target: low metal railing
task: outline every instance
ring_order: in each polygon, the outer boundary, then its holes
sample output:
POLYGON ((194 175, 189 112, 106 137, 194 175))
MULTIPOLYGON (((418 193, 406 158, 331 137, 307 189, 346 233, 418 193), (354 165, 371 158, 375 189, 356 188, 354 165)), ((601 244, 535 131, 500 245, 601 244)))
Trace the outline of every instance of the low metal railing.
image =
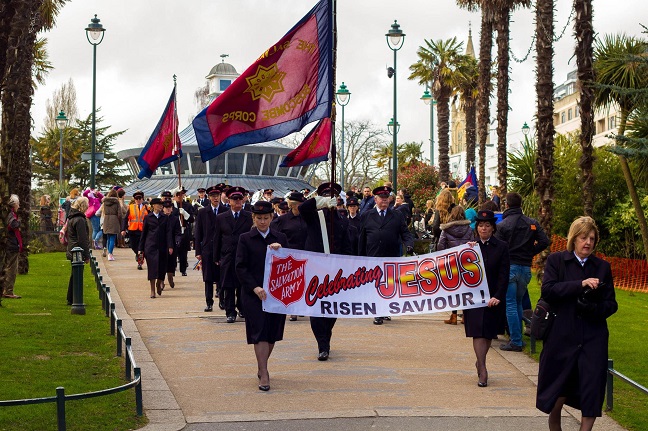
POLYGON ((125 379, 130 382, 120 386, 97 391, 78 394, 65 395, 65 388, 57 387, 55 396, 28 399, 0 401, 0 407, 7 406, 15 406, 56 402, 57 406, 57 430, 66 431, 66 415, 65 402, 108 395, 135 388, 136 404, 136 411, 138 416, 143 416, 143 407, 141 377, 141 370, 136 363, 131 343, 131 338, 127 337, 122 326, 122 320, 116 315, 115 304, 110 297, 110 287, 103 283, 96 257, 92 256, 90 265, 106 317, 110 317, 111 335, 116 336, 116 352, 118 357, 123 356, 125 346, 126 353, 125 358, 125 379))
POLYGON ((613 399, 614 377, 618 378, 644 393, 644 394, 648 395, 648 388, 645 387, 636 382, 614 369, 613 359, 608 359, 608 369, 606 389, 606 411, 613 411, 613 399))

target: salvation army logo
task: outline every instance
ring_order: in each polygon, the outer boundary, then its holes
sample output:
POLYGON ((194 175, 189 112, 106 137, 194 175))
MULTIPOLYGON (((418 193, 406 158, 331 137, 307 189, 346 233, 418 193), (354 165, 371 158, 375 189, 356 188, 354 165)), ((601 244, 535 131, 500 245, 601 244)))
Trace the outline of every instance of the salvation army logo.
POLYGON ((303 296, 305 288, 305 268, 307 260, 294 259, 291 254, 284 258, 280 258, 276 256, 272 256, 271 270, 268 283, 270 294, 276 299, 287 306, 300 300, 303 296))

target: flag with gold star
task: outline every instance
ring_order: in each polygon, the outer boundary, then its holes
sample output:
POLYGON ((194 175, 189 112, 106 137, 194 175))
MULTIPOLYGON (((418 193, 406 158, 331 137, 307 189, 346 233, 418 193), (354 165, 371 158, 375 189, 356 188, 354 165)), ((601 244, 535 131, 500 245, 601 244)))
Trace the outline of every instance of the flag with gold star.
POLYGON ((328 155, 331 145, 332 123, 330 118, 324 118, 310 131, 301 144, 287 155, 281 163, 280 167, 304 166, 328 160, 328 155))
POLYGON ((182 155, 180 139, 178 133, 178 121, 176 109, 176 90, 175 85, 166 107, 154 131, 140 154, 137 162, 141 168, 137 178, 150 178, 158 167, 158 166, 167 164, 178 159, 182 155))
POLYGON ((331 0, 320 0, 317 5, 275 44, 271 46, 217 98, 194 118, 192 123, 203 163, 235 147, 274 140, 300 130, 307 124, 330 116, 333 94, 332 83, 332 25, 331 0))

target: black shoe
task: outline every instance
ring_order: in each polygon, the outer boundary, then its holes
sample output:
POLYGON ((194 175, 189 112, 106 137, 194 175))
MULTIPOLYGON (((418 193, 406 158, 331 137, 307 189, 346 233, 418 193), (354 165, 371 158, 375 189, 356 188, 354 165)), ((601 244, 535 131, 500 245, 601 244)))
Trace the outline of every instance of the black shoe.
POLYGON ((183 276, 187 276, 187 273, 186 272, 182 272, 181 275, 183 276))
POLYGON ((236 315, 231 315, 233 316, 228 316, 227 319, 227 323, 235 323, 236 319, 236 315))
POLYGON ((243 313, 239 311, 238 313, 238 317, 242 319, 246 318, 245 317, 243 313))
POLYGON ((383 317, 384 320, 391 321, 391 317, 387 316, 383 317))
POLYGON ((139 270, 143 270, 142 265, 140 264, 138 264, 137 269, 139 270))
POLYGON ((507 351, 521 352, 523 351, 523 347, 514 345, 509 342, 510 343, 502 344, 500 346, 500 350, 507 351))
POLYGON ((373 319, 373 324, 378 325, 382 325, 383 323, 383 318, 381 317, 377 317, 373 319))
POLYGON ((270 389, 270 385, 260 385, 258 386, 259 390, 264 391, 269 391, 270 389))
POLYGON ((206 312, 212 312, 213 310, 213 306, 209 305, 203 310, 206 312))
POLYGON ((295 315, 289 317, 289 321, 297 321, 297 316, 293 316, 295 315))
POLYGON ((224 310, 225 310, 224 304, 223 304, 222 300, 219 299, 219 305, 218 303, 219 309, 224 310))
POLYGON ((317 359, 320 361, 326 361, 329 357, 329 352, 327 351, 321 351, 319 354, 317 359))

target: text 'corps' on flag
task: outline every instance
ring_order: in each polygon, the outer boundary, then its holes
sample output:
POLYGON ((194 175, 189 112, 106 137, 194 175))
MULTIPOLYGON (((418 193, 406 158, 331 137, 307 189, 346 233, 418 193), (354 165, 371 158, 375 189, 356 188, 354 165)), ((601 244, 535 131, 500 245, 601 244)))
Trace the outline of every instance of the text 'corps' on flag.
POLYGON ((288 154, 281 163, 280 167, 304 166, 328 160, 328 155, 331 145, 332 121, 328 118, 324 118, 318 123, 316 127, 311 130, 300 145, 288 154))
POLYGON ((141 169, 137 177, 141 179, 145 177, 150 178, 155 171, 160 165, 164 165, 173 161, 182 156, 180 140, 178 133, 178 121, 176 109, 176 91, 175 85, 163 114, 137 161, 141 169))
POLYGON ((283 37, 266 51, 218 97, 195 117, 192 123, 203 163, 235 147, 274 140, 300 130, 308 123, 330 116, 333 93, 332 84, 332 27, 331 0, 322 0, 283 37))

